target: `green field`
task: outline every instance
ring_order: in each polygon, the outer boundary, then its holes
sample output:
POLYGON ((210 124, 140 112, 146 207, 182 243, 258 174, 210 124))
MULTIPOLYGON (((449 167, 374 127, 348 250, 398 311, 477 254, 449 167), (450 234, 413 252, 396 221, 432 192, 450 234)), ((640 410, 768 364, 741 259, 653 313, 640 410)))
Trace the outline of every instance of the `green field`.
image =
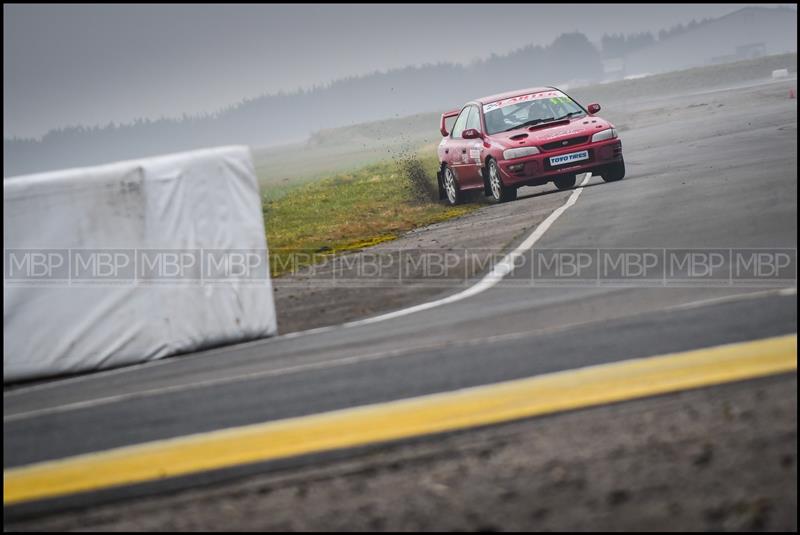
POLYGON ((423 146, 427 157, 435 157, 435 145, 441 138, 438 128, 438 116, 427 114, 419 114, 407 117, 360 124, 315 132, 307 142, 290 145, 257 149, 253 150, 256 169, 262 189, 270 199, 280 198, 295 186, 319 179, 330 177, 334 174, 353 171, 364 166, 405 157, 412 153, 418 153, 423 146))
POLYGON ((436 171, 438 163, 434 152, 429 148, 421 157, 416 155, 369 165, 356 170, 292 187, 281 196, 276 197, 265 194, 263 208, 270 254, 271 272, 275 277, 319 260, 324 256, 358 249, 393 239, 412 229, 466 214, 480 206, 476 203, 450 207, 436 201, 436 171))

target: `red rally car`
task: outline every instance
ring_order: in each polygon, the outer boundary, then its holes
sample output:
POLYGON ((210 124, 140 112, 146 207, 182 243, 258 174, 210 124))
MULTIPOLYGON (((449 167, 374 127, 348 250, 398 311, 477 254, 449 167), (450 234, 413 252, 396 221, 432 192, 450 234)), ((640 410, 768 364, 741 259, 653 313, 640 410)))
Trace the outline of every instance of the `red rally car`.
POLYGON ((575 186, 577 174, 588 172, 601 176, 607 182, 620 180, 626 175, 621 143, 614 125, 595 115, 600 109, 600 104, 591 104, 585 108, 557 88, 546 87, 521 90, 482 98, 469 102, 461 109, 442 114, 440 128, 443 138, 438 148, 440 167, 438 174, 439 196, 451 204, 458 204, 464 197, 464 192, 478 190, 500 202, 515 200, 520 186, 541 185, 552 181, 560 190, 575 186), (450 133, 445 126, 446 120, 457 116, 450 133))

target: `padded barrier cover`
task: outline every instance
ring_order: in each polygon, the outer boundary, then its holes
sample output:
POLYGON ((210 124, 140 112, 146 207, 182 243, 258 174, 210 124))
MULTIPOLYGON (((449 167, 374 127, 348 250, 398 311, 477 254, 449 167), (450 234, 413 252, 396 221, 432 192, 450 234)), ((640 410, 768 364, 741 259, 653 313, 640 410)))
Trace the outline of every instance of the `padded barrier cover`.
POLYGON ((266 239, 258 184, 248 147, 223 147, 105 165, 14 177, 4 180, 4 382, 109 368, 158 359, 175 354, 273 335, 277 332, 275 309, 268 267, 266 239))

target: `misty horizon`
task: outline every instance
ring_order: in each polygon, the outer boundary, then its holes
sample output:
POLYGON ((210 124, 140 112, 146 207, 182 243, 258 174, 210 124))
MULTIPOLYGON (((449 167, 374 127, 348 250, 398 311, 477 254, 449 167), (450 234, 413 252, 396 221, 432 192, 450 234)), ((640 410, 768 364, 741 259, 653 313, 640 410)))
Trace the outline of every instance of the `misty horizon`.
MULTIPOLYGON (((294 94, 332 86, 339 81, 398 71, 406 68, 442 65, 468 66, 485 61, 493 56, 507 57, 529 46, 546 46, 562 33, 577 32, 584 33, 595 46, 599 46, 602 36, 606 34, 649 32, 653 33, 692 21, 723 16, 742 8, 747 4, 714 5, 628 6, 625 26, 615 26, 591 11, 592 6, 580 6, 582 11, 588 10, 588 17, 596 20, 583 29, 575 27, 580 17, 570 16, 570 22, 547 32, 536 31, 538 39, 516 35, 512 41, 504 40, 491 41, 492 48, 476 51, 473 44, 461 47, 462 51, 439 47, 432 54, 429 49, 418 50, 411 54, 401 54, 395 59, 386 59, 387 54, 375 52, 385 64, 377 68, 365 58, 363 64, 349 63, 347 72, 342 72, 337 64, 335 72, 323 69, 309 69, 313 74, 303 73, 295 78, 296 82, 285 82, 279 87, 261 83, 261 91, 255 76, 240 79, 234 78, 220 90, 220 86, 211 91, 217 95, 211 99, 203 87, 193 87, 191 92, 146 97, 140 94, 120 75, 118 83, 124 86, 123 94, 133 92, 132 99, 119 98, 126 102, 121 105, 102 95, 93 95, 90 89, 102 92, 103 83, 108 83, 107 71, 100 72, 92 71, 79 86, 78 95, 63 95, 70 86, 72 78, 80 78, 78 69, 71 74, 66 64, 53 65, 51 69, 38 69, 46 81, 52 75, 59 83, 29 83, 30 71, 41 65, 41 57, 37 65, 36 53, 48 58, 48 51, 35 50, 30 64, 24 64, 24 55, 32 51, 24 49, 24 44, 37 37, 35 32, 31 33, 29 26, 42 25, 41 18, 45 13, 36 13, 35 6, 4 6, 4 139, 40 140, 48 132, 72 128, 95 128, 113 125, 129 125, 141 120, 177 119, 212 117, 257 99, 284 94, 294 94), (662 17, 646 16, 639 27, 630 27, 630 18, 637 19, 637 10, 642 8, 663 10, 662 17), (416 53, 417 61, 405 61, 416 53), (19 35, 27 29, 28 33, 23 40, 19 35), (65 105, 68 100, 74 100, 76 105, 65 105), (48 113, 51 108, 57 108, 56 112, 48 113), (681 15, 676 14, 676 8, 680 8, 681 15), (320 78, 331 72, 325 80, 320 78), (51 121, 51 117, 63 117, 51 121)), ((539 12, 548 12, 558 19, 559 9, 572 9, 569 6, 537 5, 527 6, 539 12)), ((169 89, 182 79, 180 73, 173 72, 157 84, 148 84, 169 89)), ((308 50, 292 50, 291 55, 302 59, 310 54, 315 56, 321 53, 315 48, 308 50)), ((185 16, 185 9, 168 5, 174 17, 185 16)), ((294 66, 289 64, 276 78, 283 80, 294 66)), ((83 24, 91 24, 91 20, 73 21, 69 24, 76 28, 83 24)), ((208 11, 209 18, 221 16, 210 5, 208 11)), ((63 11, 54 18, 63 24, 67 11, 63 11)), ((394 41, 375 48, 385 51, 385 47, 396 47, 394 41)), ((139 90, 146 94, 148 83, 147 79, 138 81, 146 88, 139 90)), ((177 69, 174 61, 165 63, 170 69, 177 69)), ((140 7, 138 16, 146 18, 147 14, 140 7)), ((407 11, 423 6, 402 6, 407 11)), ((356 6, 336 6, 341 9, 352 9, 356 6)), ((133 69, 132 77, 143 74, 133 69)), ((501 8, 518 9, 514 6, 497 6, 501 8)), ((64 42, 59 46, 69 48, 69 42, 64 42)), ((274 56, 285 56, 282 50, 274 56)), ((432 12, 436 21, 439 12, 432 12)), ((87 47, 85 43, 75 48, 87 47)), ((367 6, 379 10, 379 6, 367 6)), ((270 6, 255 6, 262 9, 270 6)), ((447 36, 445 30, 440 36, 447 36)), ((165 68, 163 64, 156 70, 165 68)), ((296 6, 301 9, 309 6, 296 6)), ((91 6, 96 8, 109 6, 91 6)))
MULTIPOLYGON (((346 75, 343 67, 335 80, 306 89, 273 92, 226 102, 212 112, 183 112, 180 103, 174 104, 173 114, 161 114, 162 119, 139 115, 127 121, 111 119, 96 125, 79 122, 49 130, 40 138, 4 137, 4 177, 69 167, 76 167, 222 145, 246 145, 254 148, 286 146, 297 143, 319 143, 317 134, 330 129, 452 109, 471 99, 516 88, 554 85, 566 90, 654 74, 754 59, 796 52, 797 30, 795 11, 784 8, 744 7, 720 17, 706 17, 652 31, 628 25, 625 32, 602 33, 598 42, 579 30, 561 31, 548 43, 519 47, 506 54, 491 53, 488 57, 464 64, 448 61, 382 69, 365 75, 346 75)), ((122 78, 111 82, 135 92, 154 87, 163 90, 165 102, 171 102, 165 85, 145 77, 128 87, 122 78)), ((202 92, 184 80, 184 101, 202 92)), ((20 116, 20 110, 8 104, 11 98, 6 90, 3 110, 20 116)), ((770 61, 754 63, 760 76, 770 76, 764 68, 770 61)), ((62 106, 57 109, 74 115, 81 113, 79 108, 62 106)), ((402 137, 419 135, 409 130, 395 132, 402 137)), ((30 113, 31 120, 43 117, 44 110, 30 113)), ((135 94, 131 102, 142 103, 148 98, 135 94)), ((108 101, 98 101, 97 110, 110 105, 108 101)), ((359 138, 356 130, 344 135, 359 138)), ((438 128, 432 123, 429 130, 434 133, 438 128)))

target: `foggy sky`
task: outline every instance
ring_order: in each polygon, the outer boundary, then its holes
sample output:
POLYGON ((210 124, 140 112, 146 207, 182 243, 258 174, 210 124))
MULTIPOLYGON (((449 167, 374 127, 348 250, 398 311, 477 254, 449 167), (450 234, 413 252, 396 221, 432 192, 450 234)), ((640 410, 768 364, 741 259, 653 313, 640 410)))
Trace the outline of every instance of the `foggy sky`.
POLYGON ((494 53, 502 54, 529 44, 548 44, 561 33, 579 30, 597 43, 603 33, 656 31, 704 17, 718 17, 741 8, 744 4, 638 5, 276 5, 5 5, 4 13, 4 136, 38 137, 55 127, 128 122, 134 119, 211 112, 245 98, 324 83, 340 77, 438 61, 465 62, 494 53))

